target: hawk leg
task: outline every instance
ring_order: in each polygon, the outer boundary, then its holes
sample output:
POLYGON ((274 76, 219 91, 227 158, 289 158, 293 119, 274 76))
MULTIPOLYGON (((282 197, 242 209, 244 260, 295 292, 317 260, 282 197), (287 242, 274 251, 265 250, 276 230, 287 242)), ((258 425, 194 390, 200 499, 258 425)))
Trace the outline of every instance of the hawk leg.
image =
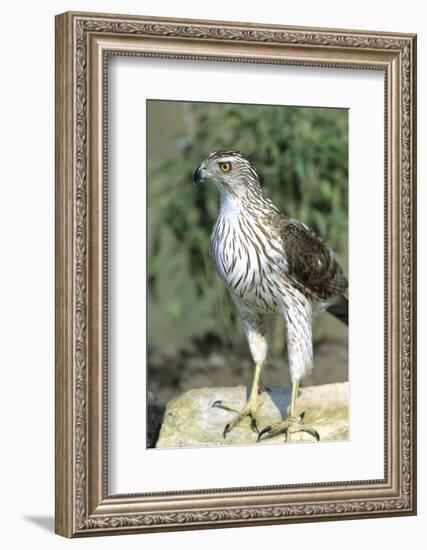
POLYGON ((226 425, 223 432, 224 440, 228 433, 244 419, 249 416, 250 420, 250 425, 252 430, 259 434, 259 431, 257 421, 257 412, 262 402, 262 398, 259 381, 262 367, 262 363, 257 363, 255 369, 255 373, 249 398, 244 408, 240 411, 220 400, 213 403, 212 407, 217 408, 221 408, 225 410, 237 413, 237 416, 226 425))
POLYGON ((314 429, 308 426, 303 423, 304 412, 299 415, 296 414, 296 401, 299 385, 299 380, 295 379, 292 383, 292 388, 291 403, 286 420, 281 421, 262 429, 258 436, 258 441, 264 436, 267 438, 274 437, 281 434, 285 434, 285 442, 290 441, 292 433, 305 432, 309 434, 318 441, 320 440, 319 433, 314 429))

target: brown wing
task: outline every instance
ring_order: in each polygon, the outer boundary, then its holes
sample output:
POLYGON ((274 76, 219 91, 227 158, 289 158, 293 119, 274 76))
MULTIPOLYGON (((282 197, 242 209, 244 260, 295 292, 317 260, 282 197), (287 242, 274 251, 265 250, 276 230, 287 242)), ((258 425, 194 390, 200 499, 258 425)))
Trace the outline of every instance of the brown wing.
POLYGON ((325 300, 336 294, 348 299, 348 282, 332 251, 326 245, 322 239, 313 231, 301 222, 287 218, 280 214, 275 221, 284 244, 284 249, 289 269, 289 275, 300 288, 311 297, 318 300, 325 300))

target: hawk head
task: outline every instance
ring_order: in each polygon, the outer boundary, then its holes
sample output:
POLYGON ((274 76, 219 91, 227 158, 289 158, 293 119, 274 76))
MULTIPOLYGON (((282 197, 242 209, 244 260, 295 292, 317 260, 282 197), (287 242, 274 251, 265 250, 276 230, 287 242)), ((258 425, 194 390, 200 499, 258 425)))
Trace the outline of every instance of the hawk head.
POLYGON ((222 194, 230 194, 237 197, 241 197, 247 195, 249 191, 261 192, 258 175, 249 157, 241 152, 233 150, 220 150, 212 153, 198 166, 194 173, 194 183, 197 184, 204 182, 212 183, 222 194))

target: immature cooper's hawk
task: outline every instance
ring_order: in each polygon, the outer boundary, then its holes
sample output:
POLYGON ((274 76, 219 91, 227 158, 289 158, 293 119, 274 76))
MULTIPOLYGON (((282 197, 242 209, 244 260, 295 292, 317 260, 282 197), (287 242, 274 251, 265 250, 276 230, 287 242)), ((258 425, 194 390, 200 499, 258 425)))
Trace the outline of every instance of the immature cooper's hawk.
POLYGON ((212 183, 220 193, 220 211, 210 237, 210 249, 216 269, 227 285, 239 313, 255 365, 255 371, 250 396, 243 410, 239 412, 221 401, 214 402, 213 406, 235 411, 237 415, 224 429, 224 438, 244 417, 250 417, 252 429, 258 433, 258 441, 265 433, 267 437, 285 433, 286 441, 292 432, 305 431, 319 440, 318 432, 302 423, 303 415, 296 414, 296 402, 300 380, 311 372, 313 364, 312 324, 312 313, 327 310, 348 325, 348 282, 336 260, 334 254, 317 235, 302 222, 288 218, 263 194, 255 168, 247 156, 237 151, 221 150, 210 154, 195 171, 193 180, 196 184, 204 181, 212 183), (287 419, 265 428, 259 433, 257 423, 257 410, 260 404, 260 374, 267 355, 267 346, 265 317, 266 313, 274 313, 285 317, 287 329, 287 347, 292 386, 291 401, 287 419))

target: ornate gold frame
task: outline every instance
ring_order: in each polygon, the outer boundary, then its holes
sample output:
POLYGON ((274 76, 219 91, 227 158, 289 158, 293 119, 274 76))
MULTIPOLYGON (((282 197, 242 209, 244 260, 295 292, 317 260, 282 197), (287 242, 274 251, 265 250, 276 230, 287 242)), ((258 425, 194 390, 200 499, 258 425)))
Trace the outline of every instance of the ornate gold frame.
POLYGON ((239 23, 80 13, 66 13, 56 17, 56 493, 56 532, 67 537, 79 536, 357 518, 416 514, 416 382, 415 359, 416 262, 415 183, 416 36, 408 34, 288 27, 239 23), (105 133, 106 61, 108 54, 250 62, 326 67, 366 68, 385 72, 386 272, 386 367, 385 479, 354 482, 148 494, 108 495, 106 473, 106 330, 104 270, 106 260, 104 207, 106 138, 105 133))

